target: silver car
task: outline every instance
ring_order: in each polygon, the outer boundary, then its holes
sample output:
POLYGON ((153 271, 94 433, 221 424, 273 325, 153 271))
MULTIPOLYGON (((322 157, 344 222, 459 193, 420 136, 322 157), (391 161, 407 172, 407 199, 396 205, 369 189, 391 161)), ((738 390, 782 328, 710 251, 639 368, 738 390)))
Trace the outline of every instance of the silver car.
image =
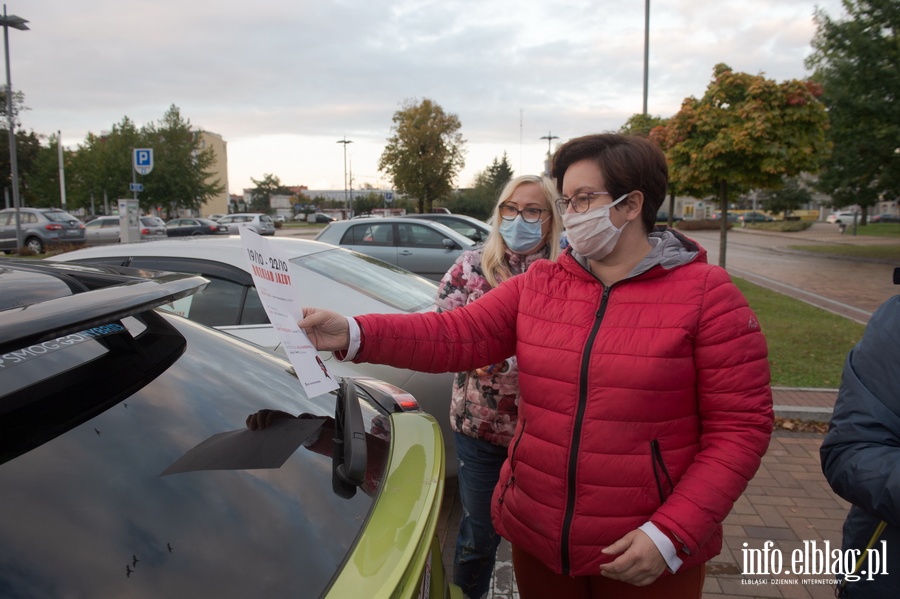
MULTIPOLYGON (((262 306, 250 273, 250 265, 240 239, 228 236, 201 236, 162 240, 158 242, 97 246, 56 255, 50 259, 55 261, 120 265, 201 275, 210 281, 208 286, 195 294, 167 305, 164 309, 270 349, 280 350, 280 341, 262 306)), ((268 241, 289 258, 299 278, 293 289, 301 305, 327 307, 348 316, 367 313, 403 313, 432 311, 438 287, 432 282, 396 267, 354 252, 308 239, 276 237, 268 241)), ((441 427, 447 451, 447 472, 455 476, 456 470, 454 436, 449 424, 449 404, 453 373, 430 374, 380 365, 337 362, 330 352, 318 352, 328 369, 339 376, 368 376, 384 380, 405 390, 415 397, 422 409, 434 415, 441 427)))
MULTIPOLYGON (((85 224, 85 241, 87 245, 93 245, 107 243, 119 243, 121 239, 120 216, 100 216, 85 224)), ((161 218, 150 216, 141 216, 139 220, 141 241, 166 238, 167 234, 166 223, 161 218)))
POLYGON ((238 213, 228 215, 221 218, 217 221, 219 224, 228 228, 228 233, 232 235, 240 235, 240 228, 247 228, 261 235, 275 235, 275 225, 273 220, 269 215, 260 213, 238 213))
POLYGON ((399 217, 388 217, 333 222, 325 227, 314 239, 347 248, 376 258, 439 282, 461 253, 475 245, 474 241, 442 224, 422 219, 399 217))
POLYGON ((485 222, 470 216, 461 214, 449 214, 441 212, 437 213, 414 214, 406 215, 402 218, 415 218, 437 222, 445 225, 478 243, 486 241, 491 232, 491 226, 485 222))
MULTIPOLYGON (((64 210, 51 208, 20 208, 18 220, 23 246, 36 254, 43 254, 48 247, 70 244, 75 245, 83 245, 85 239, 83 222, 64 210)), ((16 209, 0 209, 0 249, 7 254, 17 250, 17 234, 16 209)))

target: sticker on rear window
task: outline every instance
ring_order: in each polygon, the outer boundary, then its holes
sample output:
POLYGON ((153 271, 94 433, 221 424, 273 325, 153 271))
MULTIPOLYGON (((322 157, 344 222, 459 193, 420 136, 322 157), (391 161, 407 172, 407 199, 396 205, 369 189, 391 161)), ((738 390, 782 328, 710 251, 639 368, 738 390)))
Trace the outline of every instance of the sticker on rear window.
POLYGON ((101 337, 126 331, 125 327, 117 323, 113 323, 96 327, 36 344, 0 355, 0 370, 24 363, 36 358, 42 357, 50 353, 67 348, 101 337))

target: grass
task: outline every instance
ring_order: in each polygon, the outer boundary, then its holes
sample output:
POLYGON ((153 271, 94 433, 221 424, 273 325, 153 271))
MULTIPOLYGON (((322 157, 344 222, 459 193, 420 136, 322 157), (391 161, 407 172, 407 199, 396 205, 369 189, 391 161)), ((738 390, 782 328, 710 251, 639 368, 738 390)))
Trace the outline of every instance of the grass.
POLYGON ((900 266, 900 244, 892 243, 893 244, 875 245, 841 245, 837 244, 819 245, 799 245, 789 246, 790 249, 827 255, 872 259, 893 262, 900 266))
POLYGON ((734 278, 735 283, 745 296, 759 319, 768 344, 773 386, 820 388, 837 388, 840 383, 841 373, 846 355, 862 336, 864 329, 863 325, 784 295, 753 284, 738 278, 734 278))

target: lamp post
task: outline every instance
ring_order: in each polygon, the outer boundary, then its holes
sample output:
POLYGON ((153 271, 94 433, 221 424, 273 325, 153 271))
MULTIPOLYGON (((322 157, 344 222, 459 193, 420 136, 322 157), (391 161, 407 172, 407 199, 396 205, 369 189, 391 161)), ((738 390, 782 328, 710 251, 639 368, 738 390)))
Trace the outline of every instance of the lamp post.
POLYGON ((345 203, 347 206, 348 214, 348 218, 352 217, 352 208, 349 202, 347 183, 347 144, 353 143, 352 140, 347 140, 345 135, 342 140, 338 140, 336 143, 343 144, 344 164, 344 189, 345 203))
POLYGON ((649 26, 650 0, 645 0, 645 21, 644 44, 644 61, 643 84, 643 114, 645 117, 648 113, 648 72, 649 50, 649 26))
POLYGON ((6 108, 7 112, 11 170, 12 171, 13 201, 16 214, 16 226, 17 252, 21 252, 23 244, 21 226, 19 188, 16 149, 16 145, 11 81, 9 53, 8 31, 9 27, 25 31, 29 29, 26 24, 28 21, 18 16, 6 14, 6 7, 5 3, 1 21, 4 31, 5 62, 7 83, 6 90, 6 108))
POLYGON ((551 144, 553 139, 559 139, 559 137, 553 135, 548 130, 548 135, 540 137, 540 139, 546 139, 548 142, 548 146, 547 159, 545 163, 545 175, 550 176, 550 170, 551 144))

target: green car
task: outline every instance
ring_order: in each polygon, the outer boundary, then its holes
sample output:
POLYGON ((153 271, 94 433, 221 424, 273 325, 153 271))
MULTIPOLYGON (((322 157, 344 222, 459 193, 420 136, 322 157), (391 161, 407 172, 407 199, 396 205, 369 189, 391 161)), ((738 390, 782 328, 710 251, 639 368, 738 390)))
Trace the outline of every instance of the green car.
POLYGON ((197 276, 116 267, 63 264, 7 258, 0 263, 0 594, 5 598, 46 597, 399 597, 462 597, 445 575, 436 533, 444 486, 444 448, 439 426, 405 391, 374 378, 338 378, 336 391, 308 398, 288 361, 274 353, 154 307, 192 294, 207 281, 197 276), (266 413, 268 427, 250 425, 266 413))

